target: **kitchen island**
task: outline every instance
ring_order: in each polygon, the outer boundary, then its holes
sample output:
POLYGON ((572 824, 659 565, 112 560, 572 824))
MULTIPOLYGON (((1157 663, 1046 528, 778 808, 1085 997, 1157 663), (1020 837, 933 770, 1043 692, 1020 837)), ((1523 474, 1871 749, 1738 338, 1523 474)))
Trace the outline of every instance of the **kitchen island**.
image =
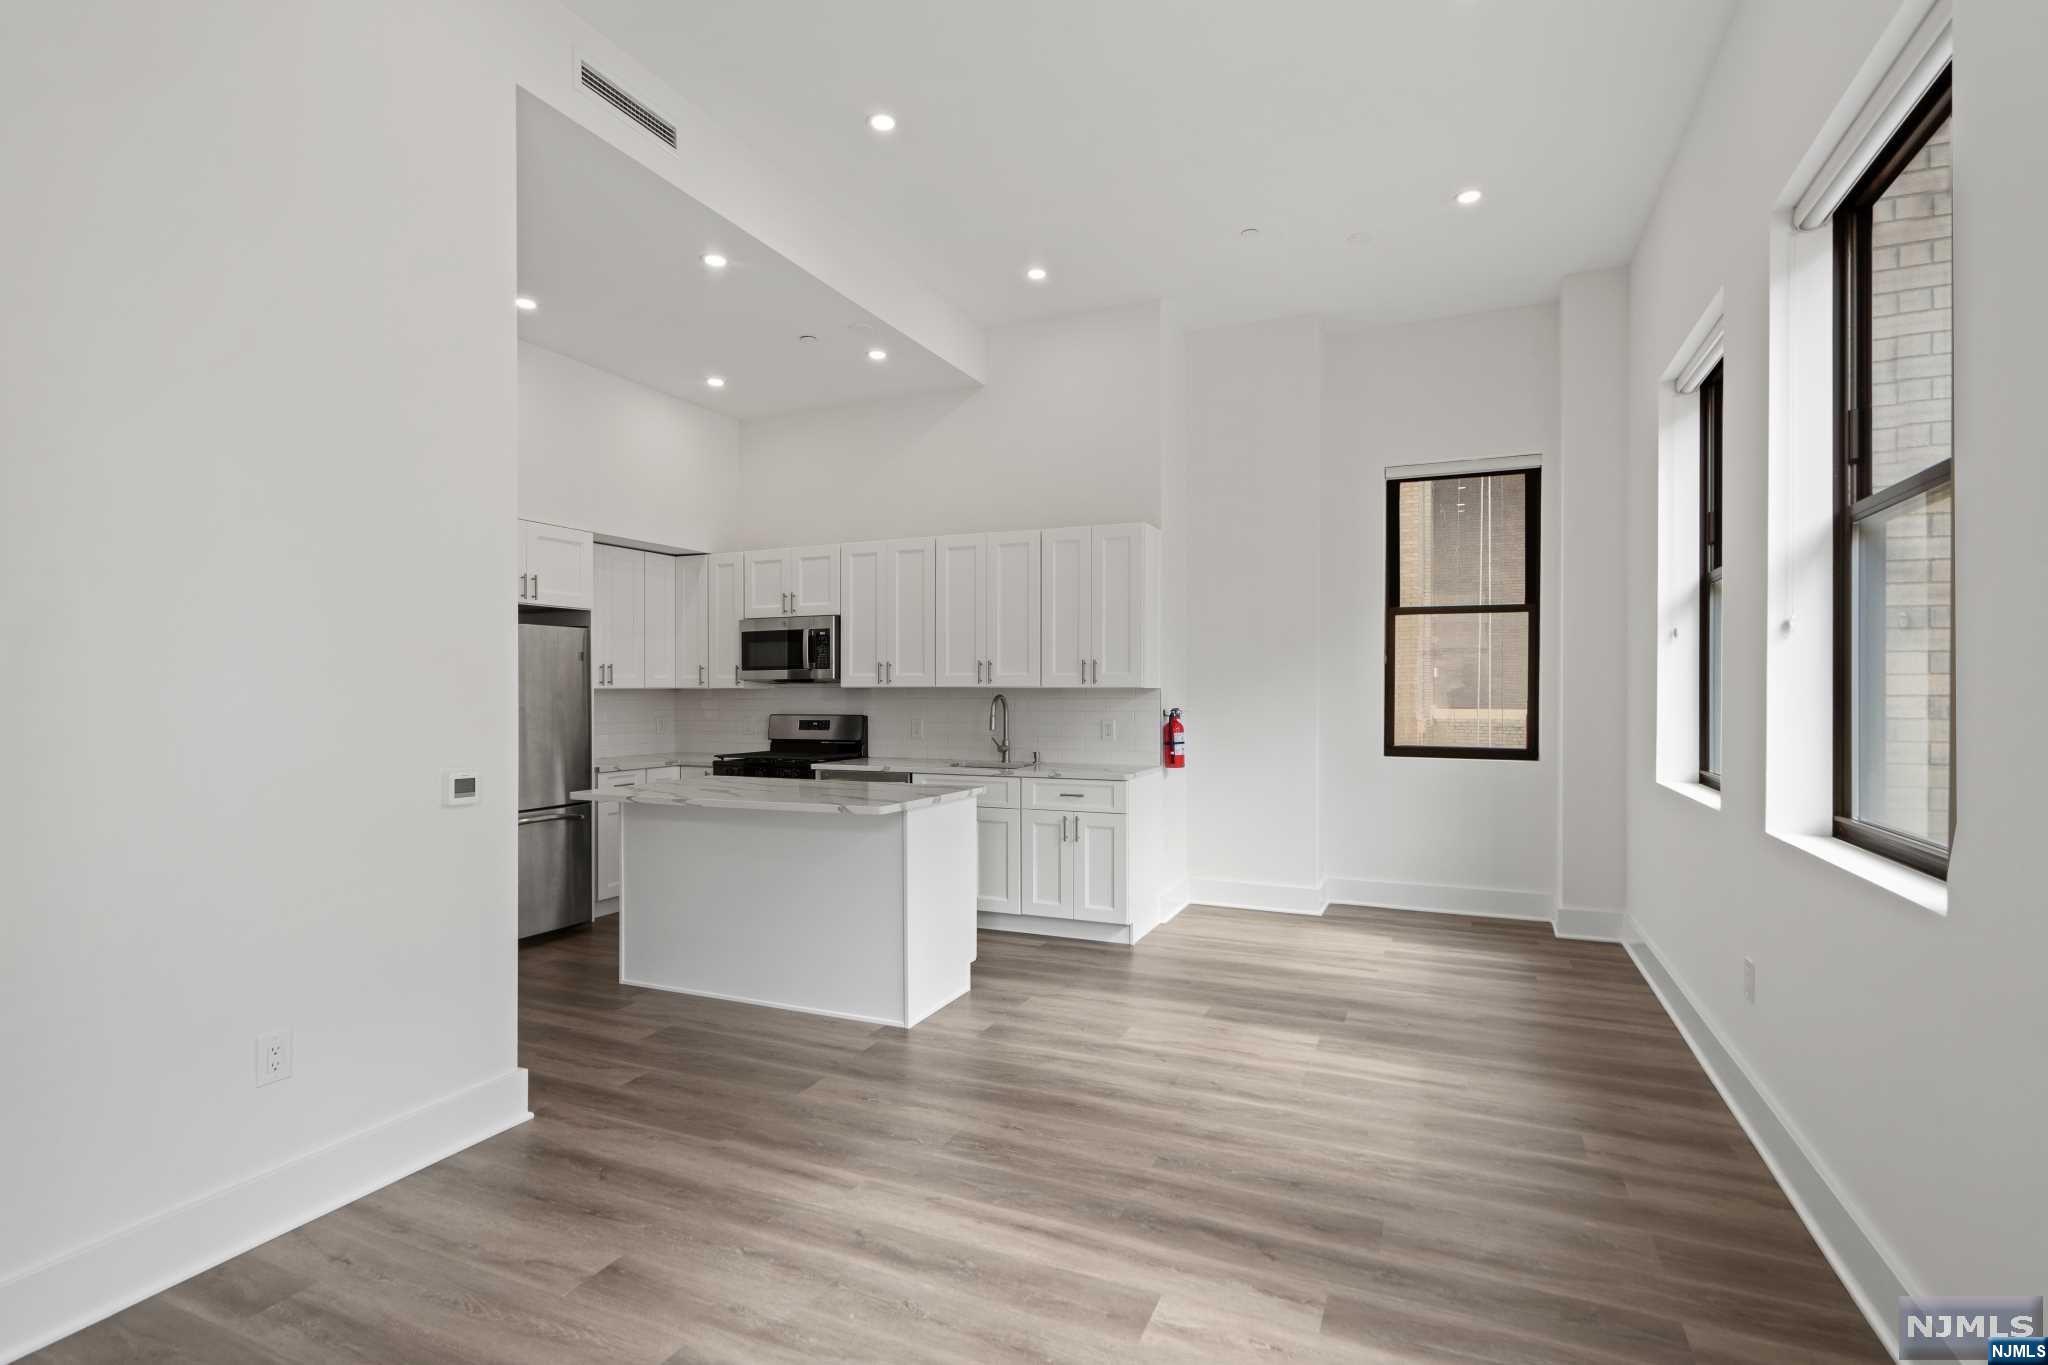
POLYGON ((977 787, 932 787, 906 783, 713 776, 645 783, 619 790, 575 792, 573 798, 623 806, 620 977, 621 983, 908 1028, 967 991, 976 944, 977 787))

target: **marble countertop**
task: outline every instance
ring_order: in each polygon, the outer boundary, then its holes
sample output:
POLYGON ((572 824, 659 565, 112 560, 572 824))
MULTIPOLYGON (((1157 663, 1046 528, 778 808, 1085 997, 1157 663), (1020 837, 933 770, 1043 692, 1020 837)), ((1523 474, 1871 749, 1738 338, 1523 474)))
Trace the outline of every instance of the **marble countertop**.
POLYGON ((938 787, 904 783, 740 777, 686 777, 679 780, 658 780, 615 791, 582 790, 570 793, 572 800, 798 813, 886 816, 960 800, 975 800, 980 787, 938 787))
POLYGON ((871 772, 944 774, 968 777, 1020 777, 1070 780, 1129 780, 1162 770, 1157 763, 1094 764, 1046 761, 1030 767, 1001 769, 990 767, 952 767, 950 761, 942 758, 871 757, 861 760, 815 765, 813 770, 822 774, 871 772))
POLYGON ((597 759, 594 764, 596 771, 605 773, 670 766, 690 766, 710 768, 715 756, 709 753, 672 752, 629 755, 597 759))

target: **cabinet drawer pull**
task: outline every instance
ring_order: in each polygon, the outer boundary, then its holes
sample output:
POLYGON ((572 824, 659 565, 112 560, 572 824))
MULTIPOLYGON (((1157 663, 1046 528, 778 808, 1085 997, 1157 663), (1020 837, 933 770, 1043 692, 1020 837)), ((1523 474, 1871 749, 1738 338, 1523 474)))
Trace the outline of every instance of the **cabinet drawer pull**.
POLYGON ((1059 796, 1066 799, 1085 799, 1086 793, 1078 793, 1060 792, 1059 796))

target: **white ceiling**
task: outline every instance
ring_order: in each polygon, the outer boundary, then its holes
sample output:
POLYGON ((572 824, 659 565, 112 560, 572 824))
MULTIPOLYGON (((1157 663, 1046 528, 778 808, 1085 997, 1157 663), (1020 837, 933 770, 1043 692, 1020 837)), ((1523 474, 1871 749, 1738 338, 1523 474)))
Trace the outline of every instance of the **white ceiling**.
POLYGON ((969 385, 970 379, 624 154, 528 94, 518 100, 518 289, 537 300, 537 311, 517 314, 520 338, 738 419, 969 385), (714 249, 730 260, 721 273, 705 269, 701 257, 714 249), (866 358, 874 345, 889 352, 881 365, 866 358), (710 373, 728 380, 721 390, 704 385, 710 373))
POLYGON ((980 323, 991 324, 1145 298, 1170 299, 1194 326, 1306 313, 1375 321, 1446 315, 1553 298, 1563 274, 1626 261, 1727 21, 1723 0, 888 0, 569 0, 570 5, 761 154, 900 242, 906 264, 980 323), (864 126, 871 109, 894 112, 900 128, 885 140, 864 126), (1459 211, 1451 199, 1468 184, 1485 188, 1482 207, 1459 211), (1035 287, 1021 273, 1035 261, 1052 273, 1035 287))

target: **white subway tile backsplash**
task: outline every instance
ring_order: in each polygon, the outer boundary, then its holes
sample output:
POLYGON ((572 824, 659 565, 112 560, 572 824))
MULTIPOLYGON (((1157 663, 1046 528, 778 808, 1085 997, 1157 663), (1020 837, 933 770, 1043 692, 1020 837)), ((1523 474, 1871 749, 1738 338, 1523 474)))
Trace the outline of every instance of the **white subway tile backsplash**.
MULTIPOLYGON (((629 697, 671 698, 673 728, 662 742, 612 748, 598 740, 598 755, 675 750, 718 752, 760 747, 766 742, 766 717, 773 712, 863 713, 869 716, 869 751, 878 755, 958 760, 994 757, 987 724, 993 690, 852 689, 793 685, 664 693, 598 693, 600 702, 629 697), (912 720, 922 721, 922 737, 912 738, 912 720)), ((1157 757, 1161 695, 1156 689, 1020 689, 1008 693, 1013 754, 1070 762, 1143 762, 1157 757), (1115 720, 1115 739, 1103 739, 1103 720, 1115 720)))
POLYGON ((683 748, 676 743, 677 727, 676 692, 664 690, 599 690, 592 693, 592 757, 598 761, 618 755, 675 752, 683 748))

